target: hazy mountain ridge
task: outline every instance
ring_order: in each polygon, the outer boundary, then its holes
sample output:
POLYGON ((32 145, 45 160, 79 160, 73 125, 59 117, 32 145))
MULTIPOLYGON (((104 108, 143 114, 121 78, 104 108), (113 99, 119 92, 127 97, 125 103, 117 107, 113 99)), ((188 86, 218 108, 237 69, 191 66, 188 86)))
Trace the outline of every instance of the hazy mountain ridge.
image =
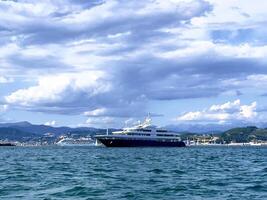
POLYGON ((80 127, 76 128, 64 127, 55 127, 44 125, 35 125, 28 122, 18 122, 16 123, 4 123, 0 124, 0 129, 3 128, 12 128, 25 132, 32 133, 38 135, 43 135, 47 133, 51 133, 55 135, 67 134, 68 133, 74 132, 91 131, 96 131, 101 129, 98 129, 90 127, 80 127))
MULTIPOLYGON (((99 134, 105 134, 107 129, 102 129, 90 127, 80 127, 76 128, 66 127, 55 127, 44 125, 34 125, 28 122, 19 122, 17 123, 4 123, 0 124, 0 140, 6 140, 4 139, 23 141, 28 139, 35 138, 46 137, 47 133, 51 134, 55 137, 65 134, 78 135, 83 136, 99 134)), ((255 126, 233 127, 229 126, 228 130, 226 126, 207 126, 198 125, 184 126, 170 125, 165 127, 173 131, 180 132, 182 136, 186 137, 190 135, 210 134, 219 136, 223 140, 227 142, 233 141, 240 142, 248 142, 254 140, 260 140, 267 141, 267 129, 262 128, 258 128, 255 126)), ((117 129, 110 129, 109 131, 110 133, 117 129)))
POLYGON ((221 134, 221 139, 227 142, 234 141, 234 142, 243 143, 250 142, 254 140, 256 140, 267 141, 267 129, 258 128, 254 126, 247 126, 249 127, 244 127, 234 128, 224 132, 224 133, 221 134))
POLYGON ((0 130, 0 140, 4 140, 19 141, 26 141, 33 138, 39 137, 39 135, 32 133, 19 130, 15 128, 7 127, 1 127, 0 130))
POLYGON ((1 123, 0 126, 0 139, 2 140, 9 139, 7 140, 25 141, 31 139, 43 137, 48 133, 54 135, 54 137, 57 137, 61 135, 72 134, 82 135, 84 136, 97 134, 98 132, 103 133, 106 131, 104 129, 100 129, 89 127, 80 127, 76 128, 66 127, 55 127, 44 125, 35 125, 25 121, 24 122, 10 123, 1 123))
POLYGON ((241 127, 245 127, 254 126, 259 128, 263 128, 267 127, 267 123, 250 124, 244 123, 239 123, 237 124, 181 124, 177 125, 171 124, 164 127, 166 129, 178 132, 187 132, 203 134, 204 133, 221 133, 234 128, 241 127))

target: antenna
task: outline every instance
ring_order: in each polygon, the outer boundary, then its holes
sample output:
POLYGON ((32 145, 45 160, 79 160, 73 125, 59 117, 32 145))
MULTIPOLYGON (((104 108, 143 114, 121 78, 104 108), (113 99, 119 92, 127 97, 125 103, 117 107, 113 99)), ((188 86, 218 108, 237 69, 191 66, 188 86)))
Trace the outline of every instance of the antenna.
POLYGON ((145 118, 144 125, 150 125, 151 123, 150 113, 147 114, 149 115, 145 118))

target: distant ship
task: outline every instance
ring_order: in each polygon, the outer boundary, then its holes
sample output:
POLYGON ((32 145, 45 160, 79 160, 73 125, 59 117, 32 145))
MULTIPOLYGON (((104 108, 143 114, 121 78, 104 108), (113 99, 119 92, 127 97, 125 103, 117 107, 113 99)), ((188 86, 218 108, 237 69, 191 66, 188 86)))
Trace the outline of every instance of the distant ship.
POLYGON ((70 137, 63 136, 56 144, 60 146, 93 146, 94 144, 94 140, 91 138, 87 137, 83 137, 75 139, 70 137))
POLYGON ((181 140, 178 133, 171 132, 164 129, 158 128, 155 126, 151 125, 151 121, 150 117, 147 117, 144 122, 136 126, 128 128, 125 128, 121 131, 115 131, 111 133, 113 134, 108 134, 108 130, 106 135, 95 135, 95 139, 103 144, 108 147, 186 147, 185 143, 181 140))
POLYGON ((15 144, 11 143, 3 142, 5 143, 1 142, 0 141, 0 146, 17 146, 15 144))

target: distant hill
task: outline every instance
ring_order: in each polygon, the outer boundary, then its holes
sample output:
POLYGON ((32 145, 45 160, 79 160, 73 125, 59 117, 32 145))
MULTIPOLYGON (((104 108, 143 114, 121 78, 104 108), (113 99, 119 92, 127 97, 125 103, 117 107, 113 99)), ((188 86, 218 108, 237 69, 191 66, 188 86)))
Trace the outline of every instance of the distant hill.
POLYGON ((100 129, 89 127, 80 127, 76 128, 64 127, 55 127, 43 125, 34 125, 28 122, 24 121, 25 122, 9 123, 4 123, 0 124, 0 139, 2 140, 9 139, 7 140, 25 141, 28 139, 34 139, 44 137, 48 133, 52 134, 56 137, 60 135, 78 135, 82 136, 93 135, 101 133, 105 133, 107 131, 104 129, 100 129))
POLYGON ((202 134, 198 133, 186 132, 181 132, 181 137, 184 141, 188 139, 197 141, 198 139, 203 138, 207 138, 214 136, 218 137, 217 142, 220 143, 229 143, 233 142, 242 143, 246 143, 254 141, 267 141, 267 129, 259 128, 255 126, 246 126, 248 127, 243 127, 233 128, 226 131, 220 133, 218 132, 213 132, 202 134))
POLYGON ((0 140, 4 140, 19 141, 26 141, 31 139, 34 138, 39 137, 36 134, 23 131, 14 128, 2 127, 0 129, 0 140))
MULTIPOLYGON (((185 124, 173 124, 165 126, 166 129, 178 132, 184 132, 203 133, 210 133, 208 134, 215 133, 222 133, 231 129, 238 127, 247 127, 248 125, 251 126, 257 126, 253 124, 248 124, 244 122, 241 122, 237 124, 185 124)), ((261 123, 259 123, 258 122, 257 127, 267 127, 267 123, 263 123, 265 122, 261 123)))
POLYGON ((221 134, 221 139, 227 142, 228 143, 232 141, 237 142, 246 143, 244 142, 249 142, 254 140, 258 140, 267 141, 267 129, 264 129, 258 128, 254 126, 247 126, 249 127, 235 128, 231 129, 221 134))
POLYGON ((42 136, 43 135, 47 133, 51 133, 57 136, 59 135, 66 134, 73 132, 81 133, 83 132, 92 133, 92 132, 96 133, 100 130, 103 130, 89 127, 81 127, 77 128, 63 127, 55 127, 44 125, 34 125, 28 122, 18 122, 16 123, 4 123, 0 124, 0 128, 13 128, 20 131, 25 132, 31 133, 42 136))
POLYGON ((26 121, 21 121, 23 122, 9 123, 0 123, 0 127, 10 127, 14 126, 19 127, 25 127, 33 125, 32 124, 26 121))

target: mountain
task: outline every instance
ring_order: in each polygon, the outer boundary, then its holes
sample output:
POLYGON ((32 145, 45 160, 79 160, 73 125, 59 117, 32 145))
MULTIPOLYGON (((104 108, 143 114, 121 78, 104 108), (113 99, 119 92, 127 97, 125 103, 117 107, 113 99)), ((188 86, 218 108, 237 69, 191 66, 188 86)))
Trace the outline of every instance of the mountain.
POLYGON ((77 128, 63 127, 53 127, 45 125, 34 125, 28 122, 19 122, 15 123, 4 123, 0 124, 0 128, 11 128, 24 132, 31 133, 41 136, 47 133, 51 133, 57 136, 59 135, 66 134, 74 132, 79 133, 83 133, 85 132, 89 134, 90 133, 97 133, 97 132, 102 129, 98 129, 89 127, 81 127, 77 128))
POLYGON ((104 133, 107 131, 104 129, 100 129, 89 127, 69 128, 71 127, 55 127, 44 125, 35 125, 25 121, 21 122, 13 123, 1 123, 0 126, 0 140, 4 140, 6 139, 14 141, 23 141, 39 139, 47 136, 47 134, 51 135, 51 134, 55 137, 57 137, 61 135, 68 135, 68 134, 80 136, 94 135, 100 133, 104 133))
POLYGON ((262 128, 263 128, 267 127, 267 123, 248 124, 244 122, 238 122, 240 123, 224 124, 188 124, 186 123, 182 124, 168 125, 163 128, 177 132, 184 132, 203 133, 210 133, 208 134, 215 133, 221 133, 234 128, 239 127, 256 126, 262 128))
POLYGON ((31 139, 34 138, 39 137, 36 134, 23 131, 14 128, 4 127, 0 127, 0 140, 4 140, 19 141, 26 141, 31 139))
POLYGON ((250 142, 254 140, 258 140, 267 141, 267 129, 258 128, 254 126, 247 126, 249 127, 234 128, 224 132, 224 133, 221 134, 220 138, 228 143, 232 141, 235 142, 243 143, 250 142))
POLYGON ((25 127, 33 125, 32 124, 26 121, 21 121, 23 122, 9 123, 0 123, 0 127, 10 127, 14 126, 19 127, 25 127))

